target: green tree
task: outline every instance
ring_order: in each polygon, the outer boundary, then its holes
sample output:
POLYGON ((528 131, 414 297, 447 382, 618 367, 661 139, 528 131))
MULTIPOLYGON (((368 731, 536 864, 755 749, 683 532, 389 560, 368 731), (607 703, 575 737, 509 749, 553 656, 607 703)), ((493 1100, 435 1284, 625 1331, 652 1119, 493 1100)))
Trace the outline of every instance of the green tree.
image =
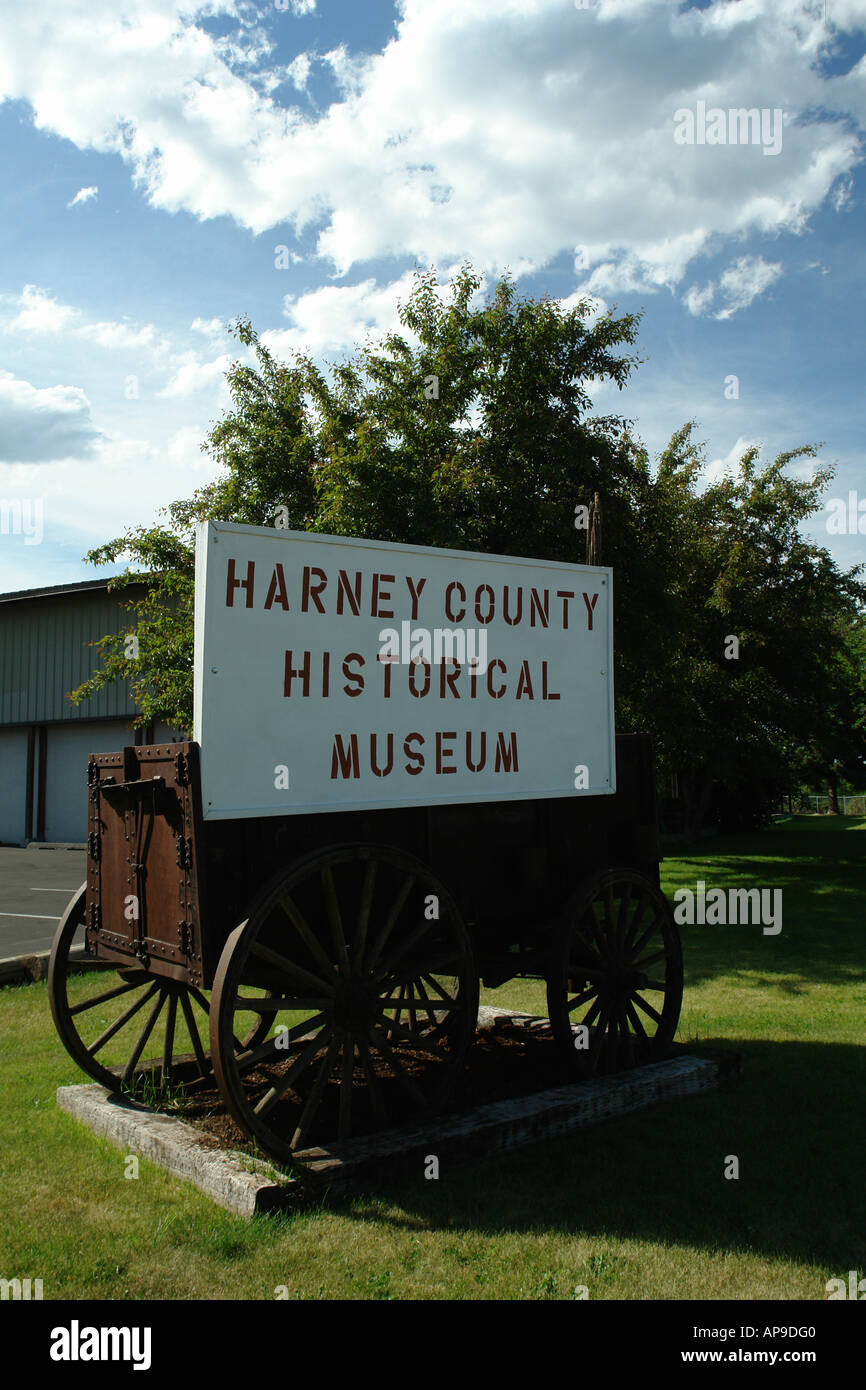
POLYGON ((641 653, 647 684, 629 716, 654 732, 662 767, 677 774, 684 803, 687 834, 697 833, 719 788, 758 814, 788 785, 792 770, 810 750, 828 769, 836 756, 851 761, 866 753, 862 715, 863 670, 847 634, 857 628, 866 590, 858 578, 862 566, 843 574, 825 549, 804 539, 800 528, 819 508, 833 469, 818 466, 808 480, 792 477, 785 471, 795 460, 817 454, 814 445, 786 451, 761 468, 757 448, 746 450, 733 473, 698 490, 704 469, 703 448, 695 441, 693 421, 677 432, 660 458, 649 516, 666 530, 670 543, 657 559, 666 571, 665 593, 641 653))
POLYGON ((835 621, 833 631, 834 639, 824 668, 820 700, 820 710, 792 760, 792 784, 795 778, 803 785, 827 787, 829 813, 838 814, 838 790, 841 781, 849 782, 855 790, 863 790, 866 783, 866 616, 861 613, 852 618, 847 616, 835 621))
POLYGON ((90 552, 87 559, 98 566, 127 559, 130 567, 111 584, 119 589, 149 575, 147 598, 130 603, 130 627, 140 639, 137 661, 124 657, 124 633, 102 639, 103 666, 72 695, 78 702, 117 678, 129 679, 141 722, 160 717, 189 731, 192 721, 192 628, 195 521, 214 518, 270 526, 278 514, 290 529, 572 561, 584 559, 584 533, 574 528, 575 507, 599 492, 605 499, 605 562, 617 566, 617 618, 626 648, 641 622, 642 587, 651 582, 638 539, 638 500, 645 483, 619 416, 590 416, 589 381, 611 381, 622 388, 638 357, 624 350, 635 342, 638 320, 633 315, 593 317, 589 301, 566 310, 553 300, 520 298, 506 275, 482 304, 476 302, 482 280, 465 265, 443 289, 432 270, 416 273, 415 285, 399 316, 405 334, 393 333, 325 373, 308 355, 299 354, 289 363, 278 362, 247 320, 238 320, 233 332, 255 361, 236 361, 226 376, 233 406, 202 444, 222 468, 218 479, 168 507, 158 525, 135 528, 90 552))

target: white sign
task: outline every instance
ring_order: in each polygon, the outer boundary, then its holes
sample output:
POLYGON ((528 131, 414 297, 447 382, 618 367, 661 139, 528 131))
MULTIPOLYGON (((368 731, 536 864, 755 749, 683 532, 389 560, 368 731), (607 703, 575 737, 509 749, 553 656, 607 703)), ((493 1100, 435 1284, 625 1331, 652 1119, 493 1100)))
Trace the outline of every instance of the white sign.
POLYGON ((609 569, 223 523, 200 524, 196 556, 195 673, 195 737, 201 747, 204 819, 602 794, 615 791, 612 667, 612 575, 609 569))

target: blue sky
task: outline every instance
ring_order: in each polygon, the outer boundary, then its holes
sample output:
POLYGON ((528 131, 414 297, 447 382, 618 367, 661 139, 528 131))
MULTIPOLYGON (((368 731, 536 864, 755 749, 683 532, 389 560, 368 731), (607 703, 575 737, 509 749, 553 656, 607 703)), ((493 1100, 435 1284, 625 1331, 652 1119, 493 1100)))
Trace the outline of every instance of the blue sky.
POLYGON ((328 360, 393 327, 415 263, 448 271, 467 258, 492 282, 507 266, 523 291, 644 313, 638 349, 646 360, 623 395, 603 385, 593 395, 597 411, 628 414, 653 454, 686 419, 697 418, 711 477, 756 442, 765 456, 812 441, 838 470, 827 497, 864 500, 863 534, 835 536, 820 516, 809 530, 847 566, 866 558, 863 378, 866 255, 863 154, 866 125, 866 0, 577 0, 207 0, 34 0, 0 12, 0 592, 95 577, 82 554, 215 476, 199 443, 227 404, 222 372, 238 350, 225 325, 246 314, 279 355, 300 347, 328 360), (276 267, 276 247, 288 247, 289 267, 276 267))

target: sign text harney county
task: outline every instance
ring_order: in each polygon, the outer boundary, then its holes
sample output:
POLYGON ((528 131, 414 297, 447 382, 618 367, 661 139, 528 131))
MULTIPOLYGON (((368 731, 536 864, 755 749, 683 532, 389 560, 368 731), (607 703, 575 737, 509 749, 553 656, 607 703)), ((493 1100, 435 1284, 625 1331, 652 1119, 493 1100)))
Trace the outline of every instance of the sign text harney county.
POLYGON ((608 569, 222 523, 200 524, 196 550, 195 737, 201 746, 204 819, 610 793, 615 790, 612 670, 612 575, 608 569))

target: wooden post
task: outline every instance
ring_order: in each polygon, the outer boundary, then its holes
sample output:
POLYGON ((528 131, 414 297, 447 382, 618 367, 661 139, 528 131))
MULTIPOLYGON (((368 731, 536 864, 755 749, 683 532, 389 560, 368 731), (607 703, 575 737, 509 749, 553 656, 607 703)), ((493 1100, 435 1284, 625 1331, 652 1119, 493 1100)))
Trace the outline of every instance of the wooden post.
POLYGON ((586 564, 591 565, 598 565, 602 564, 601 555, 601 506, 599 493, 595 491, 590 509, 589 524, 587 529, 586 552, 586 564))

